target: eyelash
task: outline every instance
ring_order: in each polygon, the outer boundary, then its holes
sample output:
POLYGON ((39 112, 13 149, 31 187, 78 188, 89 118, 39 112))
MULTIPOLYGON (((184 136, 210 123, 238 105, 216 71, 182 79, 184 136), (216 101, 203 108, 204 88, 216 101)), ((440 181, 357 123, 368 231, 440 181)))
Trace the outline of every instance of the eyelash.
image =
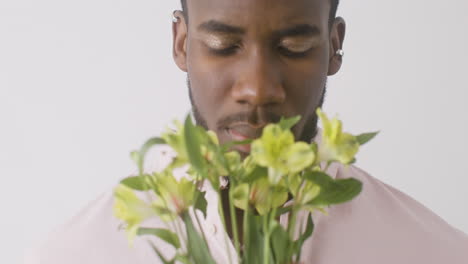
POLYGON ((291 51, 286 48, 280 46, 280 47, 277 48, 286 56, 292 58, 302 58, 306 56, 312 49, 312 48, 302 52, 295 52, 291 51))
POLYGON ((237 46, 233 46, 223 49, 210 49, 210 53, 211 52, 216 55, 223 56, 227 56, 231 55, 235 53, 239 47, 237 46))
MULTIPOLYGON (((210 49, 210 53, 211 52, 215 55, 221 56, 225 56, 226 57, 232 55, 236 52, 239 47, 240 46, 233 46, 223 49, 210 49)), ((301 58, 306 56, 307 54, 311 49, 307 50, 303 52, 293 52, 283 47, 278 47, 278 50, 284 55, 291 58, 301 58)))

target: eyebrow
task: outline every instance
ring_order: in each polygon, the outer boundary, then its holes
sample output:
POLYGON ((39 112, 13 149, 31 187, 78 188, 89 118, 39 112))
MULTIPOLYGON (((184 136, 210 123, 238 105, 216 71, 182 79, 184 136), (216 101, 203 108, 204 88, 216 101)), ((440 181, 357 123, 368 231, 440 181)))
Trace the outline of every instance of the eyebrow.
MULTIPOLYGON (((198 26, 199 31, 204 31, 208 33, 215 33, 234 34, 241 35, 246 33, 246 30, 244 28, 227 24, 219 21, 214 20, 210 20, 203 23, 198 26)), ((291 27, 279 30, 273 33, 278 38, 292 37, 299 36, 311 36, 320 35, 321 31, 317 26, 308 24, 299 24, 291 27)))
POLYGON ((316 26, 311 25, 307 24, 299 24, 288 28, 277 31, 275 34, 278 38, 292 37, 299 36, 311 36, 320 35, 320 29, 316 26))
POLYGON ((214 20, 210 20, 208 21, 203 23, 198 26, 198 29, 209 33, 216 33, 235 34, 239 34, 237 35, 245 34, 246 31, 243 28, 226 24, 222 22, 214 20))

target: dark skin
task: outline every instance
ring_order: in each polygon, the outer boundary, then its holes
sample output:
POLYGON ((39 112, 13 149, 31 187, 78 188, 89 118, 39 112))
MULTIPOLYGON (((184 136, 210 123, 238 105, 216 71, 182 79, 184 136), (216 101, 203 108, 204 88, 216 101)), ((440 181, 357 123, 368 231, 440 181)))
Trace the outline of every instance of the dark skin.
MULTIPOLYGON (((303 116, 302 120, 292 129, 297 140, 309 142, 316 135, 317 120, 315 109, 323 103, 327 77, 336 74, 342 65, 342 57, 335 55, 336 51, 342 48, 345 34, 345 21, 338 17, 329 25, 330 2, 325 0, 188 0, 188 24, 181 11, 174 12, 179 21, 173 24, 173 56, 178 68, 188 73, 191 98, 197 123, 216 133, 221 143, 257 138, 266 124, 278 121, 280 117, 303 116)), ((250 151, 248 144, 235 148, 245 157, 250 151)), ((223 204, 227 205, 227 195, 224 195, 223 204)))

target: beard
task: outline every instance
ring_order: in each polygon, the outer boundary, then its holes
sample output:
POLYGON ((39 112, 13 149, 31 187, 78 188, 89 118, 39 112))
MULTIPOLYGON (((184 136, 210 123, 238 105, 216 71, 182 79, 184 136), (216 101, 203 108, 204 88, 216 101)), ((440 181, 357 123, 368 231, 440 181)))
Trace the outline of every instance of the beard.
MULTIPOLYGON (((327 88, 327 83, 325 82, 322 94, 318 104, 310 115, 305 117, 306 119, 302 131, 297 138, 297 140, 309 143, 314 139, 317 134, 318 130, 318 117, 316 113, 315 109, 322 108, 325 99, 327 88)), ((195 120, 196 124, 208 130, 208 124, 206 120, 202 115, 199 110, 197 105, 193 98, 192 89, 189 75, 187 73, 187 85, 189 92, 189 97, 192 109, 192 113, 195 120)), ((235 121, 243 121, 248 120, 250 113, 240 113, 228 117, 224 119, 219 122, 218 127, 222 127, 223 125, 228 124, 235 121)), ((280 121, 281 117, 272 113, 266 113, 271 124, 272 123, 276 123, 280 121)))

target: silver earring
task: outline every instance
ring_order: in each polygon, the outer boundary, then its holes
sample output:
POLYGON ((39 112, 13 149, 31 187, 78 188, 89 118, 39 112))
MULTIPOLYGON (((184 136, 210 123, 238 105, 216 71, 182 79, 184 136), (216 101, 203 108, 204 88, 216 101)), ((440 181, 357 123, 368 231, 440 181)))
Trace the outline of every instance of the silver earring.
POLYGON ((177 23, 179 21, 179 17, 176 16, 176 12, 178 11, 174 10, 176 11, 173 11, 172 15, 172 19, 173 23, 177 23))
POLYGON ((335 54, 338 56, 342 56, 340 57, 344 56, 344 51, 342 49, 338 49, 335 54))

